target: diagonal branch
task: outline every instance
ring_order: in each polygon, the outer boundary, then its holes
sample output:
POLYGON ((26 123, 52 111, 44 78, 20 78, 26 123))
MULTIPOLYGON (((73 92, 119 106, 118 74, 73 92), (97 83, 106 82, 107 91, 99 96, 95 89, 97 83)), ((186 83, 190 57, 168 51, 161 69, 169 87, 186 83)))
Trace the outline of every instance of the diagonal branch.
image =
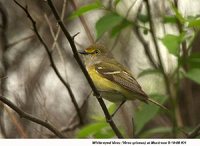
POLYGON ((116 125, 112 119, 102 98, 101 97, 93 82, 86 69, 79 56, 74 42, 74 39, 69 33, 65 27, 65 26, 61 20, 56 9, 51 0, 47 0, 48 4, 52 11, 57 21, 66 37, 70 45, 74 55, 74 57, 79 65, 86 78, 96 97, 98 101, 101 106, 107 120, 107 121, 110 125, 113 130, 118 138, 123 138, 123 137, 116 125))
POLYGON ((83 121, 80 110, 77 103, 74 95, 71 88, 70 87, 69 83, 65 82, 65 81, 59 72, 56 66, 52 56, 51 52, 46 44, 43 40, 38 31, 36 25, 36 23, 28 11, 27 6, 24 7, 15 0, 13 1, 24 11, 31 22, 33 27, 33 29, 40 42, 41 42, 45 49, 49 58, 49 60, 51 64, 54 71, 59 79, 63 84, 68 91, 71 98, 72 102, 73 103, 79 118, 81 124, 83 124, 83 121))
POLYGON ((192 129, 194 130, 190 132, 187 136, 189 138, 194 138, 200 135, 200 125, 199 123, 195 129, 192 129))
POLYGON ((61 138, 64 138, 64 135, 57 130, 54 126, 47 122, 33 116, 25 112, 12 103, 11 101, 6 98, 2 96, 0 96, 0 101, 7 105, 8 106, 12 109, 22 118, 24 118, 38 124, 43 126, 50 130, 52 132, 57 136, 61 138))

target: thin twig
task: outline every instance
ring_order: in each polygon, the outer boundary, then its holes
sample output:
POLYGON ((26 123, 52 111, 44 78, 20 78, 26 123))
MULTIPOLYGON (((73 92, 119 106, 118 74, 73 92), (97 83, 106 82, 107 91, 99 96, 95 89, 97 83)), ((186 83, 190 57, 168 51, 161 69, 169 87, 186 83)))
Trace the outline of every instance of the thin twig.
POLYGON ((172 131, 173 137, 176 137, 176 131, 177 123, 176 118, 175 114, 176 116, 175 99, 174 100, 173 95, 170 88, 170 82, 168 77, 166 73, 165 74, 164 66, 161 55, 157 40, 156 39, 156 34, 154 29, 153 20, 151 13, 150 4, 149 5, 149 0, 144 0, 144 1, 146 4, 148 15, 149 20, 150 30, 152 36, 153 42, 155 46, 156 52, 158 58, 159 64, 159 66, 163 75, 165 82, 167 91, 169 95, 170 102, 172 107, 172 120, 173 126, 172 131))
MULTIPOLYGON (((110 50, 111 51, 113 51, 119 41, 122 31, 120 31, 115 40, 110 50)), ((128 9, 128 10, 124 19, 124 20, 128 20, 127 19, 132 9, 137 1, 138 0, 134 1, 128 9)), ((120 24, 120 25, 124 23, 123 20, 120 24)), ((111 2, 112 2, 112 1, 111 0, 111 2)), ((109 6, 109 8, 110 8, 110 7, 109 6)))
POLYGON ((18 40, 7 45, 8 48, 10 48, 18 44, 18 43, 25 42, 23 41, 31 39, 36 35, 33 34, 29 36, 27 36, 18 40))
MULTIPOLYGON (((61 52, 61 48, 57 41, 58 38, 61 31, 60 27, 58 27, 58 30, 57 28, 56 33, 54 33, 52 24, 51 23, 51 22, 46 14, 44 15, 45 19, 46 20, 50 30, 51 34, 54 39, 53 46, 52 44, 51 50, 53 50, 56 46, 59 55, 61 59, 61 60, 63 63, 64 65, 64 60, 63 56, 61 52)), ((61 15, 61 20, 63 20, 65 15, 65 13, 67 2, 68 1, 64 0, 63 3, 61 15)))
MULTIPOLYGON (((85 16, 80 15, 82 16, 79 16, 79 18, 84 28, 88 38, 91 44, 92 43, 93 44, 94 43, 94 39, 92 35, 88 25, 84 17, 85 16)), ((70 0, 71 3, 74 10, 77 10, 77 5, 75 0, 70 0)))
POLYGON ((24 11, 31 22, 33 27, 33 29, 40 42, 41 42, 45 49, 49 58, 49 60, 51 64, 54 71, 59 79, 63 84, 68 91, 71 98, 72 102, 73 103, 79 118, 81 124, 83 124, 83 121, 80 110, 74 95, 70 87, 69 83, 65 82, 65 81, 58 70, 53 59, 53 57, 50 50, 49 49, 45 42, 44 42, 37 29, 35 20, 32 17, 28 11, 27 6, 24 7, 15 0, 13 1, 24 11))
MULTIPOLYGON (((56 48, 59 55, 62 63, 63 63, 63 65, 65 64, 63 55, 61 51, 61 48, 58 42, 57 41, 58 38, 61 31, 60 27, 59 26, 55 33, 53 30, 53 27, 47 15, 46 14, 44 15, 45 19, 46 20, 50 30, 51 34, 54 39, 54 42, 52 46, 51 47, 51 51, 55 50, 53 49, 56 48)), ((64 18, 65 10, 67 2, 68 1, 64 0, 63 3, 61 15, 61 20, 65 19, 64 18)), ((66 81, 67 83, 67 72, 65 66, 64 68, 65 72, 66 81)), ((81 125, 84 123, 80 123, 79 121, 79 125, 81 125)), ((71 88, 70 86, 69 84, 69 88, 71 88)))
POLYGON ((61 138, 64 138, 64 135, 55 128, 54 126, 47 122, 35 117, 34 116, 27 113, 22 110, 15 105, 9 100, 6 98, 2 96, 0 96, 0 101, 8 106, 16 112, 20 117, 31 121, 38 124, 43 126, 50 130, 52 132, 57 136, 61 138))
MULTIPOLYGON (((183 97, 183 101, 184 99, 186 104, 187 103, 185 106, 185 108, 187 112, 187 116, 188 122, 192 125, 194 125, 195 121, 194 104, 192 98, 193 97, 192 90, 192 86, 190 80, 188 78, 184 78, 183 81, 183 86, 184 90, 183 91, 185 96, 183 97)), ((187 44, 186 40, 183 40, 181 44, 182 55, 183 65, 182 65, 185 71, 187 72, 189 70, 189 66, 187 61, 188 59, 188 51, 187 44)), ((182 23, 181 23, 178 18, 177 25, 178 29, 180 34, 184 32, 184 27, 182 23)), ((178 68, 177 66, 178 71, 177 72, 177 77, 179 81, 179 70, 181 66, 178 62, 178 68)), ((178 8, 178 0, 174 0, 174 4, 176 8, 177 10, 178 8)), ((177 89, 178 87, 177 93, 178 93, 180 82, 178 82, 178 84, 177 89)), ((179 52, 178 60, 182 59, 181 58, 180 54, 179 52)))
MULTIPOLYGON (((58 37, 60 33, 60 28, 59 26, 56 33, 54 33, 53 29, 53 25, 52 27, 51 22, 46 14, 45 13, 44 17, 48 25, 52 36, 54 40, 54 41, 50 49, 52 53, 54 50, 55 49, 56 49, 60 57, 61 61, 63 64, 64 66, 64 59, 63 55, 61 51, 61 48, 58 42, 57 41, 58 37)), ((66 73, 65 71, 65 75, 66 77, 66 73)))
POLYGON ((97 98, 98 101, 101 106, 107 120, 113 130, 118 138, 123 138, 122 134, 121 133, 115 124, 110 115, 104 102, 95 86, 84 65, 81 60, 81 59, 78 54, 74 41, 74 40, 69 33, 65 27, 65 26, 61 20, 58 14, 56 9, 51 0, 47 0, 48 4, 52 11, 57 21, 66 37, 70 45, 74 55, 74 57, 79 65, 87 80, 94 93, 94 94, 97 98))
POLYGON ((150 28, 150 30, 152 37, 155 47, 157 55, 160 65, 160 67, 163 73, 165 72, 164 69, 164 67, 161 55, 158 44, 156 38, 156 34, 154 30, 153 21, 153 19, 151 13, 150 5, 148 0, 144 0, 146 4, 148 13, 150 28))
POLYGON ((131 120, 132 124, 132 138, 136 138, 135 129, 135 124, 133 116, 131 120))
MULTIPOLYGON (((158 67, 151 52, 149 45, 145 40, 141 34, 139 30, 140 27, 136 26, 138 25, 138 19, 136 21, 136 25, 134 25, 135 31, 136 35, 143 46, 145 51, 145 55, 146 53, 148 60, 149 58, 149 61, 154 68, 158 69, 158 67)), ((141 10, 141 6, 137 14, 137 18, 139 17, 139 13, 141 10)))
POLYGON ((136 35, 143 46, 143 47, 145 51, 145 53, 147 57, 149 60, 149 61, 154 68, 158 68, 155 62, 152 54, 150 50, 150 48, 148 44, 144 39, 139 31, 139 28, 137 27, 135 27, 135 31, 136 35))

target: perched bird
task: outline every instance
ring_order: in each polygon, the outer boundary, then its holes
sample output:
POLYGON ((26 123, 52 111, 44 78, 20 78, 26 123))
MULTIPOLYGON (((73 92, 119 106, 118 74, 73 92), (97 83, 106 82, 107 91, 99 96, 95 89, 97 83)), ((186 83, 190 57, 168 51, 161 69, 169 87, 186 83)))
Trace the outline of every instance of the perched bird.
POLYGON ((137 99, 146 103, 151 102, 157 105, 166 110, 166 109, 167 108, 148 97, 148 95, 143 91, 141 87, 132 74, 129 70, 129 69, 124 66, 118 62, 116 60, 112 55, 107 48, 102 45, 98 44, 95 44, 90 46, 84 50, 79 52, 80 54, 84 55, 84 60, 86 68, 93 81, 101 96, 106 99, 112 102, 121 102, 120 106, 118 108, 113 114, 113 116, 116 112, 126 100, 133 100, 137 99))

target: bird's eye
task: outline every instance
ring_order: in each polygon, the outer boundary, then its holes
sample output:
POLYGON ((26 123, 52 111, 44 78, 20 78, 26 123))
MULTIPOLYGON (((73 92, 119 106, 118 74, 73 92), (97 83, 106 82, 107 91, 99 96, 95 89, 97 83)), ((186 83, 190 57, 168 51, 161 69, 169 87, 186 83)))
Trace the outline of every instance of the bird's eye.
POLYGON ((95 50, 95 54, 98 54, 100 51, 99 50, 95 50))

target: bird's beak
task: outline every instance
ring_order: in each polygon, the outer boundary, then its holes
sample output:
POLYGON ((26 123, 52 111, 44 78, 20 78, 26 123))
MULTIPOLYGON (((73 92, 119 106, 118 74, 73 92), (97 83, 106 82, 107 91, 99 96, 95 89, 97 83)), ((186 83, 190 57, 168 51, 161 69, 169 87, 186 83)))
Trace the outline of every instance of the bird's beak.
POLYGON ((86 52, 85 51, 86 50, 80 51, 77 52, 83 55, 88 55, 90 53, 86 52))

